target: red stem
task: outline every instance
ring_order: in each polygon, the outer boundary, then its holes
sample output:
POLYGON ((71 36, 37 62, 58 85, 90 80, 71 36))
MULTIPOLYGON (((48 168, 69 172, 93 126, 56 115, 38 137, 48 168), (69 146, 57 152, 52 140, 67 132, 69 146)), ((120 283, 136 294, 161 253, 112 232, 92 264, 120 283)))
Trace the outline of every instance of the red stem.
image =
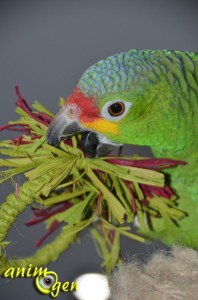
POLYGON ((133 160, 122 158, 121 159, 117 158, 107 158, 106 161, 110 163, 125 166, 135 167, 146 168, 150 168, 152 169, 156 167, 160 169, 163 168, 168 168, 172 167, 176 165, 186 165, 187 163, 183 161, 178 160, 166 159, 159 159, 155 158, 151 159, 141 159, 133 160))

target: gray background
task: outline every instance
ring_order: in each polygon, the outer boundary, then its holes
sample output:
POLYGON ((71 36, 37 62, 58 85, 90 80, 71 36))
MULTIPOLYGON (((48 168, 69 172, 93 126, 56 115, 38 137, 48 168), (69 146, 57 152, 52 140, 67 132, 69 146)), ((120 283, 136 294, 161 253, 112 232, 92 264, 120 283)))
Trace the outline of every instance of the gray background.
MULTIPOLYGON (((67 97, 72 91, 84 70, 95 62, 112 54, 134 48, 143 49, 157 49, 162 48, 197 51, 198 47, 197 35, 198 31, 198 17, 196 1, 141 1, 125 0, 103 1, 72 0, 12 1, 0 1, 0 125, 4 125, 7 121, 17 119, 14 112, 16 99, 14 87, 18 83, 25 98, 31 103, 35 100, 38 100, 55 113, 58 109, 58 98, 62 96, 67 97)), ((97 255, 88 232, 84 232, 81 243, 73 246, 55 263, 50 264, 47 269, 57 271, 60 281, 72 280, 77 276, 85 272, 100 271, 100 260, 97 255)), ((30 216, 30 209, 17 219, 16 226, 10 230, 7 239, 14 241, 7 251, 10 256, 23 256, 32 254, 35 250, 35 244, 44 229, 42 225, 29 228, 22 225, 30 216)), ((8 282, 0 278, 0 299, 4 300, 11 299, 42 299, 47 296, 37 294, 30 279, 19 279, 8 282)), ((130 254, 137 254, 141 260, 163 245, 156 242, 150 245, 142 245, 123 238, 123 253, 126 258, 130 254)), ((13 186, 10 182, 0 187, 1 202, 5 200, 6 195, 13 191, 13 186)), ((130 149, 130 153, 138 153, 142 155, 152 155, 148 148, 135 147, 130 149)), ((72 295, 61 293, 57 299, 73 299, 72 295)), ((11 136, 6 131, 0 135, 1 140, 11 136)), ((20 183, 20 177, 15 179, 20 183)))

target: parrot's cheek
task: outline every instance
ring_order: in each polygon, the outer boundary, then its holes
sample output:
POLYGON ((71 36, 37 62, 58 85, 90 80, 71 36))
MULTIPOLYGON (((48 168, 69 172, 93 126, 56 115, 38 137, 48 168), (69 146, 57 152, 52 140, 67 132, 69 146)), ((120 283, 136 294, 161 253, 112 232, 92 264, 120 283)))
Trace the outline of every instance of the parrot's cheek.
POLYGON ((107 135, 112 134, 116 136, 120 135, 119 127, 118 124, 115 123, 105 119, 101 117, 98 117, 93 120, 93 119, 90 121, 86 121, 86 122, 82 119, 81 118, 81 123, 85 129, 86 127, 87 129, 88 130, 92 130, 90 131, 98 132, 104 135, 107 135))
POLYGON ((58 113, 52 121, 49 126, 47 131, 47 135, 46 137, 47 143, 53 146, 57 146, 60 141, 64 139, 66 139, 75 134, 78 132, 80 132, 84 131, 84 129, 80 124, 77 119, 71 119, 67 117, 66 112, 66 107, 63 107, 58 113))

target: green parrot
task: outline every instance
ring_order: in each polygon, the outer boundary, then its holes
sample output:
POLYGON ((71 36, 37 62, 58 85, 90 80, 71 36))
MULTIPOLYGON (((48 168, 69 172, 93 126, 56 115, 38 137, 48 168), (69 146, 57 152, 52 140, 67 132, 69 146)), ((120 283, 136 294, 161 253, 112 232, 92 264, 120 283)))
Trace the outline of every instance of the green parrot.
POLYGON ((86 70, 73 92, 68 98, 64 106, 58 113, 48 128, 47 137, 47 142, 55 146, 63 139, 65 139, 78 132, 83 132, 82 146, 93 156, 102 156, 114 147, 126 144, 149 145, 156 157, 177 159, 187 162, 187 166, 178 166, 170 170, 171 185, 175 190, 178 197, 178 208, 186 212, 186 216, 175 225, 167 225, 162 218, 151 218, 152 238, 159 238, 168 245, 178 243, 198 249, 198 123, 198 53, 166 50, 133 50, 116 54, 98 62, 86 70), (90 150, 92 145, 94 150, 90 150))

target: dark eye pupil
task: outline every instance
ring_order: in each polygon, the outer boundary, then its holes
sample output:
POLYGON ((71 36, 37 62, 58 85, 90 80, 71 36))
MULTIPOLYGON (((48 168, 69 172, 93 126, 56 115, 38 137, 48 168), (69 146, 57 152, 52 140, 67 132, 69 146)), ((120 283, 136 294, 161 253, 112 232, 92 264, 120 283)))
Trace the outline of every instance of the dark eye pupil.
POLYGON ((45 277, 44 282, 46 285, 50 285, 52 281, 50 278, 46 278, 45 277))
POLYGON ((110 114, 110 115, 114 116, 118 116, 122 114, 123 114, 123 113, 125 109, 125 107, 123 103, 121 102, 115 102, 117 103, 113 103, 112 106, 111 104, 108 110, 110 114))

